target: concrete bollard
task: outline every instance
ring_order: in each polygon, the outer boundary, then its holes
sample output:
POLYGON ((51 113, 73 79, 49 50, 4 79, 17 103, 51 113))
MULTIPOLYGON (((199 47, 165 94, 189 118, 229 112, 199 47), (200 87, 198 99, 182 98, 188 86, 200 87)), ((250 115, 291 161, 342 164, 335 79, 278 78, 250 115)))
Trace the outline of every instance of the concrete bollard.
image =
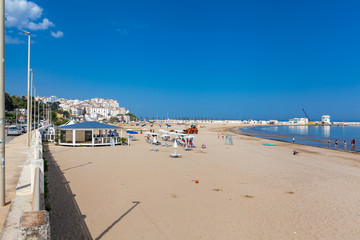
POLYGON ((30 239, 34 239, 41 240, 50 239, 50 224, 49 213, 44 210, 40 210, 42 211, 28 212, 24 212, 21 217, 20 222, 20 228, 18 234, 18 239, 21 240, 30 239))
POLYGON ((39 159, 43 159, 43 146, 41 145, 39 145, 39 159))
POLYGON ((41 193, 44 193, 44 163, 43 159, 36 159, 31 161, 31 191, 33 194, 34 184, 35 170, 38 166, 39 167, 41 171, 40 172, 40 179, 41 179, 40 183, 41 193))
POLYGON ((38 145, 35 145, 34 148, 34 159, 40 159, 40 155, 39 157, 40 153, 40 150, 38 145))

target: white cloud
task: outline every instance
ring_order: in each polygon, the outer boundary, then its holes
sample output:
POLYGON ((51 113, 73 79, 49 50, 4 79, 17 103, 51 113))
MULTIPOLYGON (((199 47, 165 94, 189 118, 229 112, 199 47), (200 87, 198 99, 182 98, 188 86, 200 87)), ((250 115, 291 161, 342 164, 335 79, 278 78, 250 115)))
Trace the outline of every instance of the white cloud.
POLYGON ((117 28, 116 31, 120 33, 120 34, 124 36, 128 34, 128 29, 126 28, 117 28))
POLYGON ((63 37, 64 33, 61 31, 59 31, 55 32, 51 31, 51 36, 55 38, 59 38, 63 37))
POLYGON ((9 28, 13 27, 17 28, 21 30, 23 29, 36 30, 45 30, 50 27, 55 26, 48 18, 41 19, 43 9, 35 3, 30 1, 24 0, 5 0, 5 25, 9 28))
POLYGON ((49 27, 56 26, 46 18, 45 19, 44 17, 43 22, 36 23, 30 22, 29 21, 28 28, 31 30, 45 30, 49 28, 49 27))
POLYGON ((10 37, 12 36, 5 35, 5 43, 8 44, 21 44, 25 43, 24 41, 20 40, 19 39, 15 37, 16 38, 10 37))

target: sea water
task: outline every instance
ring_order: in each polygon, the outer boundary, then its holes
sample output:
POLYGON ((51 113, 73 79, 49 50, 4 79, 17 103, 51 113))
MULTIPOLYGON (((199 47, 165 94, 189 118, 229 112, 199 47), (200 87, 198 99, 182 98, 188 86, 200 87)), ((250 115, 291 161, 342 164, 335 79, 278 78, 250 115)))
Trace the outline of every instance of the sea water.
POLYGON ((295 138, 295 143, 313 146, 328 148, 357 151, 360 151, 360 126, 256 126, 252 127, 245 127, 240 130, 245 133, 250 133, 255 136, 269 139, 282 140, 280 141, 292 142, 293 138, 295 138), (352 147, 351 142, 355 138, 355 147, 352 147), (338 142, 338 146, 335 145, 335 140, 339 141, 338 142), (328 142, 330 139, 330 145, 328 142), (343 142, 346 141, 346 144, 343 142))

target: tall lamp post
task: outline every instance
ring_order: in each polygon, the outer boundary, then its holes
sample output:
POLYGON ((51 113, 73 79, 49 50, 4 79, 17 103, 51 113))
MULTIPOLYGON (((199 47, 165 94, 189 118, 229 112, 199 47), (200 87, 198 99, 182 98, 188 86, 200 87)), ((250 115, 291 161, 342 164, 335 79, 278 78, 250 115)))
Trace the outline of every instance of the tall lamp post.
POLYGON ((33 100, 32 102, 33 94, 33 71, 34 70, 30 69, 31 73, 31 78, 30 82, 31 80, 30 87, 30 117, 29 115, 30 121, 30 139, 29 137, 30 144, 31 146, 32 130, 32 122, 33 106, 33 100))
MULTIPOLYGON (((28 35, 28 67, 27 84, 27 146, 30 146, 30 136, 31 132, 30 121, 31 112, 30 114, 30 44, 31 36, 30 32, 28 32, 24 31, 24 33, 28 35)), ((4 0, 0 0, 2 1, 4 0)))
POLYGON ((33 120, 34 124, 34 129, 36 129, 36 98, 35 100, 36 94, 36 88, 34 85, 34 96, 33 94, 34 98, 34 122, 33 120))
POLYGON ((5 65, 4 61, 5 55, 5 16, 5 0, 0 0, 0 61, 0 117, 0 156, 1 160, 0 177, 0 206, 5 206, 5 65))
POLYGON ((40 125, 40 101, 38 98, 38 129, 40 125))

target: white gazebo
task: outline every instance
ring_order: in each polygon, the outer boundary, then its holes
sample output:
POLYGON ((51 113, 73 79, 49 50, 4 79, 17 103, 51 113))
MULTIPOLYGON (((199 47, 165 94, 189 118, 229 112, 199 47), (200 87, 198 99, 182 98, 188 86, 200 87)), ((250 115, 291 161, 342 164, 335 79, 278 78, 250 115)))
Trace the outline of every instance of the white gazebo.
POLYGON ((84 122, 80 123, 56 127, 59 131, 58 135, 59 139, 59 145, 74 146, 113 146, 121 143, 122 133, 122 127, 115 126, 96 122, 84 122))

